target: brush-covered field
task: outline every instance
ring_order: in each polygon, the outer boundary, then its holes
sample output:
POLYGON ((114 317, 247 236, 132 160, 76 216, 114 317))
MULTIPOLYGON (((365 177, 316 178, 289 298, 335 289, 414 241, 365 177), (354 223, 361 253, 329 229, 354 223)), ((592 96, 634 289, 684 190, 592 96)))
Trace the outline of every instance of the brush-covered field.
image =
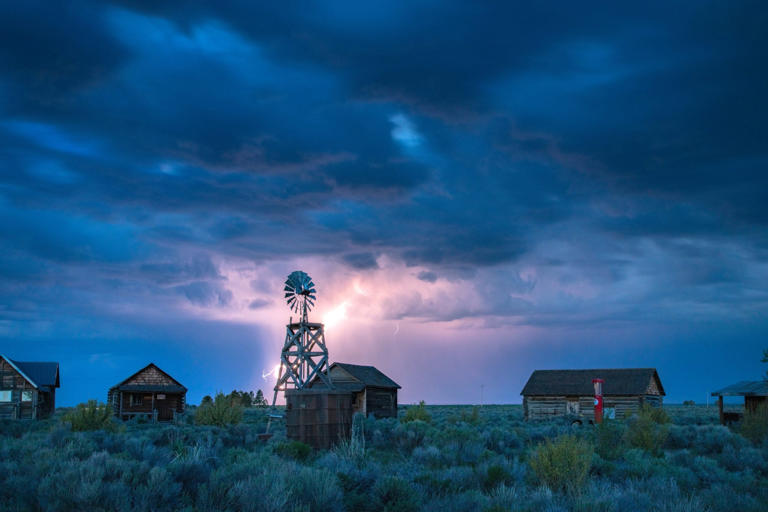
POLYGON ((265 409, 247 409, 240 424, 222 428, 195 424, 192 410, 180 425, 131 422, 104 430, 73 431, 60 412, 45 422, 0 422, 0 510, 7 511, 223 511, 519 511, 768 511, 768 444, 760 423, 740 431, 717 425, 716 409, 697 406, 666 406, 669 421, 655 413, 598 427, 572 427, 565 422, 524 423, 521 406, 428 406, 424 408, 402 406, 399 419, 356 419, 353 439, 330 451, 317 451, 285 439, 283 425, 274 425, 275 436, 264 444, 257 439, 266 422, 265 409))

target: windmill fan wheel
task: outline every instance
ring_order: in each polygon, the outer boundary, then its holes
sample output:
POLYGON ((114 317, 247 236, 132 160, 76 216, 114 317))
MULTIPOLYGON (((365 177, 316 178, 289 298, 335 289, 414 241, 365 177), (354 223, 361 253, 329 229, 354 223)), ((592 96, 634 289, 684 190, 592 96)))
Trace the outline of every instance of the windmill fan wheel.
POLYGON ((296 312, 302 312, 305 304, 308 312, 314 305, 316 298, 316 293, 315 286, 310 276, 302 271, 294 271, 288 277, 285 283, 284 289, 286 302, 292 310, 296 312))

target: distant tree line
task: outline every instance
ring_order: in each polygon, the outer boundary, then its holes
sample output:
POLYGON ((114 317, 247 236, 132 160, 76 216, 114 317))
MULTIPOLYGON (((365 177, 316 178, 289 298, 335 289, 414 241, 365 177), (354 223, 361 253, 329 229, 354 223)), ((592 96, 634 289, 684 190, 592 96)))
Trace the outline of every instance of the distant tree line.
MULTIPOLYGON (((231 403, 240 405, 244 407, 266 407, 269 405, 260 388, 255 394, 253 391, 247 391, 232 390, 230 394, 224 395, 231 403)), ((213 398, 209 395, 205 395, 202 400, 201 405, 210 404, 213 402, 213 398)))

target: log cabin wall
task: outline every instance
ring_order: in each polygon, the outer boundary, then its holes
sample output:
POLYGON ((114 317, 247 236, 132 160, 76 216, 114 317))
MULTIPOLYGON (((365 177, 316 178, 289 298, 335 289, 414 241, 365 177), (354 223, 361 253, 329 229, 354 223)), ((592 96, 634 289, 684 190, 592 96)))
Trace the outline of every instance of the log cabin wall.
MULTIPOLYGON (((526 396, 523 400, 524 415, 526 419, 535 420, 549 419, 557 417, 569 415, 569 401, 578 403, 578 410, 570 414, 582 417, 587 420, 594 421, 594 396, 588 396, 570 397, 561 395, 559 396, 526 396)), ((613 409, 616 419, 627 418, 637 413, 644 401, 651 401, 655 404, 661 404, 661 396, 604 396, 604 410, 613 409)), ((570 410, 573 411, 573 405, 570 410)))
POLYGON ((30 383, 11 365, 0 357, 0 418, 7 419, 34 419, 38 417, 38 410, 39 394, 37 389, 30 383))
POLYGON ((186 389, 177 381, 152 364, 150 364, 124 381, 110 389, 108 393, 108 402, 111 406, 114 414, 121 419, 126 420, 138 416, 144 416, 159 421, 172 421, 175 415, 184 412, 186 404, 186 389))

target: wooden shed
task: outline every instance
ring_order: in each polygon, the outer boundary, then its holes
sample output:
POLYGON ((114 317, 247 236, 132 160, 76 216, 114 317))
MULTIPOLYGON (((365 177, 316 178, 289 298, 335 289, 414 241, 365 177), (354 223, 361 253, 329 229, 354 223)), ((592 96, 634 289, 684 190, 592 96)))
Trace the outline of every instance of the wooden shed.
POLYGON ((151 363, 118 384, 109 389, 108 396, 108 402, 113 409, 115 415, 122 420, 130 419, 136 416, 145 416, 154 421, 170 421, 185 411, 187 389, 172 377, 154 364, 151 363))
POLYGON ((724 402, 723 398, 727 396, 740 396, 744 397, 744 410, 750 412, 755 412, 760 405, 768 403, 768 381, 762 380, 760 381, 741 381, 717 391, 711 393, 712 396, 718 396, 718 404, 720 423, 726 425, 741 420, 743 415, 743 411, 728 411, 724 409, 724 402))
MULTIPOLYGON (((329 367, 329 374, 335 389, 352 393, 352 413, 359 412, 366 416, 371 415, 378 418, 389 417, 397 417, 397 390, 401 388, 399 385, 375 367, 336 362, 329 367)), ((324 386, 323 382, 316 378, 312 383, 311 387, 316 388, 324 386)))
POLYGON ((15 361, 0 354, 0 418, 9 419, 38 419, 50 416, 55 411, 55 389, 60 387, 59 366, 58 362, 27 362, 15 361))
POLYGON ((604 380, 603 388, 604 418, 622 418, 632 415, 645 403, 655 406, 661 406, 665 393, 656 369, 651 368, 631 369, 548 370, 537 370, 533 372, 521 393, 523 397, 524 417, 528 420, 538 420, 561 416, 575 416, 590 421, 594 421, 594 389, 592 379, 599 378, 604 380))

